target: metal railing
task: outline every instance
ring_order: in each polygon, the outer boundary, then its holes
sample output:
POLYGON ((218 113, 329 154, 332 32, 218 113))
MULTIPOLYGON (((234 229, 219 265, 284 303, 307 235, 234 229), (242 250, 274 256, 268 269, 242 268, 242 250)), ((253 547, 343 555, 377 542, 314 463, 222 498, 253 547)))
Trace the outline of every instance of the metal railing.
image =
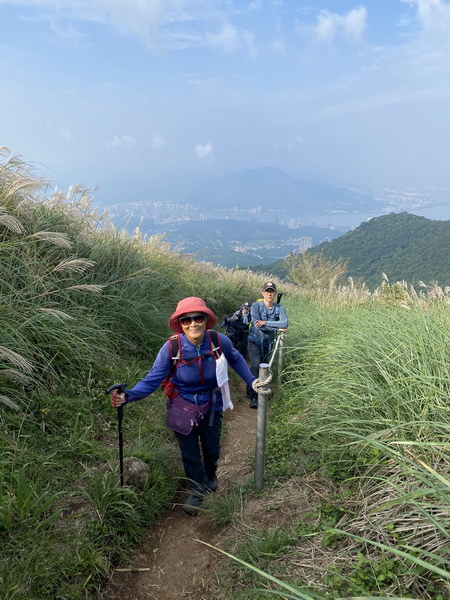
MULTIPOLYGON (((255 467, 255 486, 257 491, 261 491, 264 483, 265 459, 266 434, 268 402, 270 395, 260 393, 258 396, 257 421, 256 434, 255 467)), ((269 363, 261 363, 259 366, 259 381, 263 382, 268 379, 273 362, 278 350, 278 365, 277 382, 280 383, 283 366, 284 340, 285 332, 280 332, 273 349, 271 358, 269 363)))

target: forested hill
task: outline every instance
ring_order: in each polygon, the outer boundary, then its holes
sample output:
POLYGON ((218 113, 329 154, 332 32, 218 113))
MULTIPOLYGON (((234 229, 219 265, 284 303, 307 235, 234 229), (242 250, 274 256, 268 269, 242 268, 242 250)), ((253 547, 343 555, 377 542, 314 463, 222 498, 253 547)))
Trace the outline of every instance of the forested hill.
POLYGON ((348 275, 355 279, 362 280, 372 289, 381 284, 382 272, 386 274, 390 282, 405 280, 409 283, 416 284, 420 281, 427 283, 437 281, 442 286, 450 285, 450 221, 435 221, 403 212, 378 217, 363 223, 355 229, 330 242, 325 242, 313 248, 308 252, 321 252, 329 259, 336 260, 341 257, 348 259, 348 275))
MULTIPOLYGON (((364 282, 372 291, 382 283, 382 273, 386 274, 390 282, 406 280, 410 284, 438 282, 442 286, 450 286, 450 220, 442 221, 431 220, 404 212, 391 214, 375 218, 363 223, 357 228, 330 242, 325 242, 310 249, 307 254, 322 252, 325 257, 335 261, 341 258, 349 259, 347 276, 352 276, 356 282, 364 282)), ((281 278, 288 278, 288 266, 284 259, 273 263, 249 268, 253 271, 271 273, 281 278)))

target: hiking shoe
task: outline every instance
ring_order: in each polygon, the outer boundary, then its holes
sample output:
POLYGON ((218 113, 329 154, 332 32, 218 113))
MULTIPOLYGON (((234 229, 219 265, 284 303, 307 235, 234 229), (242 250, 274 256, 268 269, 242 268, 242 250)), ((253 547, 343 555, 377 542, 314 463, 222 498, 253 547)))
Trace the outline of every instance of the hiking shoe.
POLYGON ((188 498, 184 504, 183 509, 185 513, 191 516, 196 516, 199 512, 199 508, 203 501, 203 497, 197 496, 193 494, 188 497, 188 498))
POLYGON ((213 477, 207 480, 207 485, 210 491, 214 492, 217 490, 218 486, 218 480, 216 476, 213 476, 213 477))
POLYGON ((250 401, 249 406, 250 408, 257 409, 258 407, 258 399, 256 398, 252 398, 250 401))

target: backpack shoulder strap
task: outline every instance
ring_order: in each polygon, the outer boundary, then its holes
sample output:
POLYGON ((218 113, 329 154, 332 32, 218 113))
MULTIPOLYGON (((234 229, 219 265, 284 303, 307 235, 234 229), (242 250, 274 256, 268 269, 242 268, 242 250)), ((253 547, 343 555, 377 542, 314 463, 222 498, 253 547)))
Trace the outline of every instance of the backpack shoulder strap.
POLYGON ((219 358, 222 353, 222 351, 219 333, 217 331, 213 330, 208 330, 209 337, 210 341, 211 352, 217 360, 219 358))
MULTIPOLYGON (((269 314, 266 307, 264 303, 264 301, 259 301, 261 302, 258 302, 260 310, 260 314, 262 318, 262 320, 266 321, 269 320, 268 317, 269 314)), ((274 311, 274 319, 272 319, 276 321, 279 320, 280 306, 276 301, 273 305, 274 311)))
POLYGON ((267 320, 267 312, 266 307, 263 300, 259 300, 261 301, 258 301, 259 313, 261 317, 262 320, 267 320))
POLYGON ((181 353, 180 334, 175 334, 170 336, 169 340, 170 344, 170 355, 172 363, 172 368, 176 368, 177 363, 181 360, 181 353))
POLYGON ((175 388, 170 382, 170 380, 175 373, 181 359, 181 353, 180 334, 174 334, 168 339, 171 362, 170 370, 168 375, 166 377, 161 383, 161 387, 165 395, 169 398, 173 398, 176 394, 175 388))

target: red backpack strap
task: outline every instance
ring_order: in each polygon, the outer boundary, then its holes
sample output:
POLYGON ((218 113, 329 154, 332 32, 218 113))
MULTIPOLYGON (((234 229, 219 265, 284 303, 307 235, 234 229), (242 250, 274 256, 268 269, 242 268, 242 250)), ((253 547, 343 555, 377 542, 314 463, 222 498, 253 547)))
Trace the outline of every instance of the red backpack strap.
POLYGON ((168 339, 169 343, 169 349, 170 353, 171 363, 170 371, 166 378, 162 381, 161 386, 163 392, 168 398, 172 398, 177 395, 177 392, 174 385, 170 381, 175 372, 181 358, 181 353, 180 334, 174 334, 168 339))

